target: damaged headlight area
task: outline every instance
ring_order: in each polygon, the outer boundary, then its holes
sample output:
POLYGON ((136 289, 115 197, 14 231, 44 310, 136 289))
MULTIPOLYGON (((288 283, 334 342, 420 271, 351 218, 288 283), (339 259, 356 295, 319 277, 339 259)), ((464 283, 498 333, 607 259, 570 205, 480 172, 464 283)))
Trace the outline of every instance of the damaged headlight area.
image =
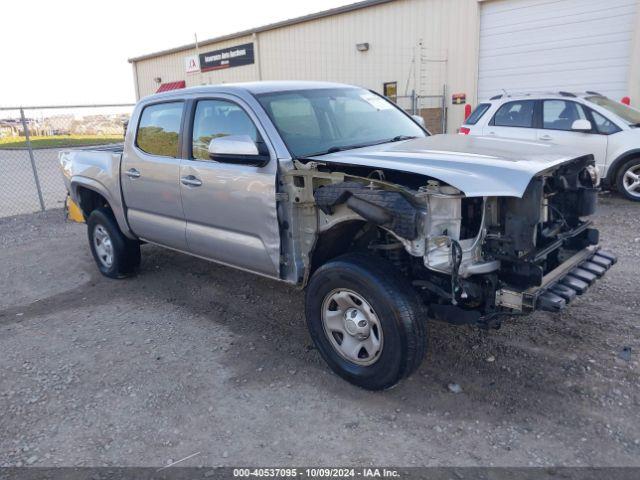
POLYGON ((486 221, 496 203, 496 199, 476 198, 466 198, 463 193, 452 187, 433 180, 413 191, 391 189, 384 182, 347 180, 343 182, 322 185, 314 191, 314 199, 326 223, 332 223, 334 217, 344 216, 346 211, 351 211, 371 224, 381 228, 362 232, 358 240, 361 249, 375 252, 393 263, 399 271, 410 277, 413 285, 422 293, 427 303, 434 304, 442 303, 476 309, 484 304, 484 299, 493 297, 496 283, 482 276, 499 270, 500 260, 485 261, 481 255, 486 221))
POLYGON ((433 317, 451 322, 496 327, 505 315, 529 313, 537 309, 558 310, 586 289, 584 282, 590 283, 616 260, 608 254, 597 251, 598 233, 588 218, 595 211, 598 180, 591 157, 584 157, 540 173, 531 179, 521 198, 502 196, 467 197, 462 191, 436 179, 378 171, 366 172, 356 170, 335 172, 326 165, 298 165, 294 180, 287 183, 289 196, 295 199, 293 218, 305 219, 305 229, 297 234, 309 248, 300 257, 307 260, 307 270, 312 271, 314 265, 346 251, 358 251, 383 257, 395 266, 421 294, 433 317), (606 265, 601 268, 592 267, 599 262, 606 265))

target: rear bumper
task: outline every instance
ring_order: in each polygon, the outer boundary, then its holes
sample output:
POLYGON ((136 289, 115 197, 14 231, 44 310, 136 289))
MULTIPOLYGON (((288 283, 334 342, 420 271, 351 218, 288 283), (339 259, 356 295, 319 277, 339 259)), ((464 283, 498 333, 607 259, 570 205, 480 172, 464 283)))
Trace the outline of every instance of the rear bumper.
POLYGON ((609 268, 618 261, 616 256, 595 246, 590 246, 578 252, 549 273, 544 276, 541 285, 521 291, 504 288, 496 291, 496 306, 507 309, 514 313, 529 313, 535 310, 541 310, 557 312, 563 309, 578 296, 583 294, 587 289, 606 273, 609 268))

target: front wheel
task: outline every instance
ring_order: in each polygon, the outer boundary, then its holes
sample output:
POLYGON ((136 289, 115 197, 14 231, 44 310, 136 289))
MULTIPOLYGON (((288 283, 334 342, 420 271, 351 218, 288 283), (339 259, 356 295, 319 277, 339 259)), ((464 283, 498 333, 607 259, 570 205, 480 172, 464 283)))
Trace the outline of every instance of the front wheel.
POLYGON ((320 354, 333 371, 351 383, 370 390, 379 390, 391 387, 417 369, 422 361, 426 348, 426 312, 417 294, 407 280, 398 273, 392 264, 383 259, 362 254, 347 254, 333 260, 319 268, 312 277, 306 292, 306 319, 311 336, 320 354))
POLYGON ((122 278, 132 275, 140 264, 141 258, 139 243, 124 236, 119 228, 111 210, 104 208, 99 208, 91 212, 87 220, 88 236, 91 251, 98 268, 102 274, 110 278, 122 278))
POLYGON ((634 158, 625 163, 619 170, 617 181, 617 190, 628 199, 635 201, 640 201, 640 158, 634 158))

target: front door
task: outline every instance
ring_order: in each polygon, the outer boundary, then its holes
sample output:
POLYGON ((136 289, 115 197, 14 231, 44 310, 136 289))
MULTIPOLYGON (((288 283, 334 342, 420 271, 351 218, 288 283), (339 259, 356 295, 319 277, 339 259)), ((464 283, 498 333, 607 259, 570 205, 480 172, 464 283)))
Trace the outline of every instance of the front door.
POLYGON ((182 200, 187 223, 186 228, 187 248, 191 253, 222 263, 274 277, 279 277, 280 255, 280 239, 276 208, 276 183, 277 161, 273 154, 270 162, 263 167, 259 167, 233 163, 224 163, 211 160, 208 151, 208 145, 212 138, 228 135, 249 135, 255 142, 265 137, 257 129, 255 118, 248 108, 228 98, 200 99, 192 107, 193 122, 187 130, 191 138, 191 154, 182 159, 180 174, 182 200))
POLYGON ((126 144, 121 169, 121 182, 125 202, 128 208, 127 216, 130 227, 137 236, 145 240, 181 250, 186 250, 185 230, 186 226, 181 199, 179 177, 180 164, 179 145, 179 135, 185 102, 181 101, 164 102, 144 107, 139 120, 134 139, 126 144))
POLYGON ((602 170, 605 164, 607 145, 607 136, 598 133, 597 124, 592 124, 592 132, 573 131, 571 127, 576 120, 588 120, 595 123, 582 105, 574 101, 553 99, 555 100, 544 100, 542 108, 542 129, 538 130, 538 139, 542 141, 572 147, 584 152, 593 154, 597 166, 602 170))

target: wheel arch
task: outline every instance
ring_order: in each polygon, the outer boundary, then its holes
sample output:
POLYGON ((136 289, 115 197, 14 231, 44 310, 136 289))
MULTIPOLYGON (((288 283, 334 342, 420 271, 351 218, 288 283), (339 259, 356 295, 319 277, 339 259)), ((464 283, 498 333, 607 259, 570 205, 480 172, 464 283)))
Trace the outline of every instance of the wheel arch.
POLYGON ((369 222, 362 219, 349 219, 335 224, 330 228, 319 233, 316 239, 314 247, 309 256, 310 260, 309 271, 309 275, 307 275, 307 282, 310 277, 318 268, 332 259, 348 252, 357 234, 364 229, 369 222))
POLYGON ((616 182, 619 170, 626 162, 634 158, 640 158, 640 148, 627 151, 617 157, 611 164, 608 169, 607 174, 605 178, 606 186, 609 188, 616 188, 616 182))
MULTIPOLYGON (((342 255, 352 252, 363 252, 362 245, 358 245, 354 243, 359 239, 360 235, 370 235, 375 231, 387 233, 394 237, 399 239, 399 237, 390 230, 374 223, 366 220, 359 217, 349 217, 340 222, 334 224, 329 228, 318 233, 315 244, 309 255, 310 263, 307 276, 303 286, 307 285, 309 279, 318 268, 330 261, 342 255)), ((370 250, 363 253, 371 255, 370 250)))
POLYGON ((103 207, 111 208, 106 198, 98 192, 90 188, 80 184, 76 189, 76 196, 77 202, 84 216, 85 220, 88 218, 92 211, 98 208, 103 207))
POLYGON ((122 202, 113 198, 110 192, 103 184, 96 180, 84 177, 74 177, 70 183, 70 193, 72 198, 80 207, 86 219, 93 210, 102 206, 108 207, 112 212, 122 233, 129 239, 138 239, 130 229, 126 219, 122 202))

